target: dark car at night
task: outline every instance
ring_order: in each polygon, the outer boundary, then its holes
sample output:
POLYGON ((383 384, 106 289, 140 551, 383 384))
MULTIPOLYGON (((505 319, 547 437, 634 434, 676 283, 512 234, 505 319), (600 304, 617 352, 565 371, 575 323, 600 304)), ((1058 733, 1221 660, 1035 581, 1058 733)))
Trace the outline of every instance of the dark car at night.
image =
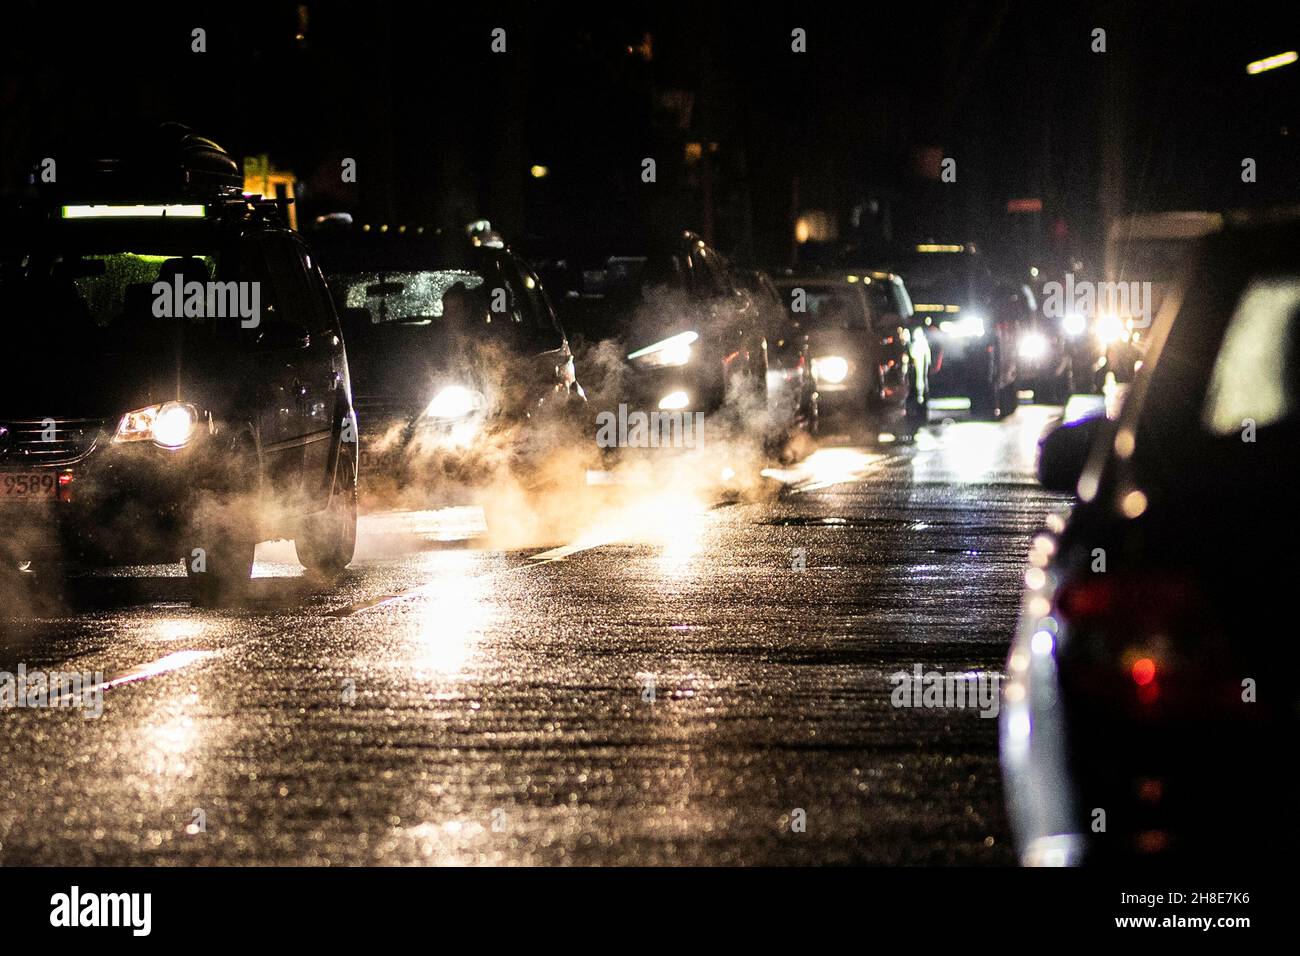
POLYGON ((1293 223, 1229 229, 1199 246, 1186 284, 1153 328, 1146 360, 1114 422, 1101 415, 1065 425, 1043 443, 1039 477, 1051 488, 1078 493, 1079 502, 1068 519, 1057 519, 1034 540, 1020 624, 1011 649, 1000 717, 1001 756, 1010 817, 1023 863, 1064 864, 1132 859, 1162 861, 1287 857, 1296 844, 1287 760, 1296 740, 1295 642, 1287 635, 1292 568, 1272 552, 1300 533, 1296 447, 1300 426, 1300 225, 1293 223))
POLYGON ((877 271, 863 271, 841 276, 787 277, 776 282, 792 322, 807 336, 821 416, 854 428, 864 428, 873 436, 886 432, 909 440, 928 419, 930 354, 926 333, 915 322, 912 306, 903 282, 895 275, 877 271))
POLYGON ((767 391, 775 428, 788 438, 792 433, 800 431, 815 435, 819 427, 819 396, 813 375, 811 346, 808 333, 790 316, 780 291, 769 274, 765 270, 749 268, 735 270, 738 281, 749 295, 757 308, 766 338, 768 362, 767 391))
POLYGON ((555 436, 539 425, 577 423, 585 412, 585 394, 577 379, 569 343, 535 271, 482 222, 466 230, 336 228, 322 232, 317 242, 333 296, 343 317, 358 416, 362 425, 362 488, 430 497, 442 503, 473 501, 482 485, 529 466, 555 436))
POLYGON ((1041 310, 1022 316, 1016 340, 1018 378, 1017 389, 1032 390, 1035 402, 1063 405, 1077 389, 1092 391, 1094 387, 1095 350, 1084 317, 1076 313, 1070 313, 1060 318, 1044 315, 1041 310))
POLYGON ((722 256, 692 232, 685 232, 640 245, 624 254, 612 254, 607 250, 555 260, 552 269, 563 289, 562 309, 582 328, 586 342, 616 341, 621 349, 617 384, 600 401, 639 410, 689 413, 713 413, 730 404, 747 417, 766 416, 768 359, 765 333, 755 304, 722 256))
POLYGON ((337 574, 351 561, 356 533, 356 432, 346 360, 336 316, 314 256, 284 221, 283 206, 242 195, 239 167, 218 145, 170 124, 118 155, 65 165, 58 187, 26 206, 5 228, 0 288, 9 318, 5 331, 11 362, 0 389, 0 503, 5 573, 71 564, 146 564, 182 560, 202 600, 229 594, 249 580, 257 541, 292 537, 302 564, 322 574, 337 574))
POLYGON ((967 244, 920 243, 904 255, 893 258, 889 267, 906 281, 916 313, 928 339, 933 357, 931 380, 933 397, 968 397, 972 416, 983 418, 1001 418, 1012 413, 1017 405, 1019 335, 1026 317, 1033 315, 1034 304, 1026 288, 997 279, 967 244))

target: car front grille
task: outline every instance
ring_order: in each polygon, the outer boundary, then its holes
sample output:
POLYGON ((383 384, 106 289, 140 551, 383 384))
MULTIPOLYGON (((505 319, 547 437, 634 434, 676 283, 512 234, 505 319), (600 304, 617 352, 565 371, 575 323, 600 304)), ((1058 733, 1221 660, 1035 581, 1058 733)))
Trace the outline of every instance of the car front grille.
POLYGON ((91 452, 101 437, 105 421, 96 419, 28 419, 24 420, 0 419, 0 467, 21 467, 68 464, 76 462, 91 452))
POLYGON ((414 417, 409 401, 392 396, 374 393, 354 395, 354 406, 363 434, 376 429, 389 427, 395 424, 408 424, 414 417))

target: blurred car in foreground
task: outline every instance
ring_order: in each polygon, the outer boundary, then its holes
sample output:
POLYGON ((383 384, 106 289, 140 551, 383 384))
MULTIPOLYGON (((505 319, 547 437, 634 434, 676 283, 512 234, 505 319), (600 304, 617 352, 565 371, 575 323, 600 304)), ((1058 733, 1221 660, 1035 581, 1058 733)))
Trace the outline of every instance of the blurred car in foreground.
POLYGON ((539 434, 540 422, 572 422, 585 411, 585 394, 577 379, 569 344, 536 274, 484 225, 469 232, 367 232, 351 228, 329 228, 316 243, 343 320, 358 416, 364 430, 360 454, 365 489, 385 487, 417 497, 426 493, 446 503, 473 499, 475 489, 508 470, 525 468, 559 436, 539 434))
POLYGON ((862 272, 843 277, 782 278, 776 283, 793 324, 808 337, 820 414, 875 433, 887 432, 910 439, 928 418, 930 355, 926 333, 916 324, 906 289, 897 276, 881 272, 862 272))
POLYGON ((904 279, 933 353, 931 378, 933 396, 963 396, 969 398, 971 412, 975 417, 1000 418, 1013 412, 1017 404, 1019 337, 1025 317, 1033 315, 1036 305, 1028 288, 999 281, 987 270, 981 258, 965 244, 921 243, 905 255, 891 259, 890 268, 904 279))
POLYGON ((1205 242, 1187 284, 1154 327, 1147 359, 1114 423, 1099 415, 1074 423, 1080 432, 1043 445, 1040 475, 1058 490, 1077 490, 1080 501, 1067 520, 1056 520, 1034 540, 1022 614, 1009 657, 1000 720, 1000 748, 1009 813, 1021 859, 1025 864, 1067 864, 1131 859, 1196 861, 1286 855, 1295 844, 1287 760, 1296 740, 1295 643, 1277 633, 1289 616, 1284 597, 1293 585, 1289 563, 1275 560, 1273 546, 1293 541, 1300 529, 1300 502, 1295 494, 1300 417, 1300 225, 1232 229, 1205 242), (1079 448, 1089 445, 1087 464, 1080 470, 1079 448))
POLYGON ((278 537, 294 538, 301 563, 318 572, 336 574, 352 560, 356 531, 356 427, 340 330, 318 266, 275 203, 244 197, 238 165, 218 145, 171 123, 117 155, 61 164, 59 184, 5 232, 0 292, 11 313, 40 319, 6 323, 7 344, 14 357, 0 385, 0 561, 5 572, 65 561, 103 564, 183 562, 200 599, 223 598, 248 583, 257 541, 278 537))

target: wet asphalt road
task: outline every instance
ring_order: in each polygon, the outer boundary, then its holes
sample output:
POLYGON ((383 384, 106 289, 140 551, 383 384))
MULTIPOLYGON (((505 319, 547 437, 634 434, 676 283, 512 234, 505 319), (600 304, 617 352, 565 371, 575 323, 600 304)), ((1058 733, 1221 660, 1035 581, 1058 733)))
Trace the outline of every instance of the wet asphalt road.
POLYGON ((567 548, 490 551, 462 541, 473 514, 372 515, 363 521, 362 557, 336 587, 304 580, 287 544, 261 548, 252 607, 238 611, 191 608, 181 568, 136 569, 73 582, 74 609, 15 619, 12 595, 0 615, 0 668, 100 671, 109 684, 98 720, 68 709, 0 711, 0 864, 344 864, 471 863, 599 864, 1012 863, 997 771, 995 722, 972 710, 891 708, 889 673, 924 669, 999 673, 1013 623, 1029 537, 1061 500, 1032 482, 1033 444, 1051 409, 1025 405, 1005 422, 934 421, 915 446, 823 448, 799 466, 772 474, 785 490, 770 500, 699 508, 650 500, 650 512, 602 529, 577 529, 567 548), (377 554, 394 527, 427 544, 407 553, 377 554), (791 831, 796 808, 805 812, 806 831, 791 831), (802 548, 807 570, 793 569, 802 548))

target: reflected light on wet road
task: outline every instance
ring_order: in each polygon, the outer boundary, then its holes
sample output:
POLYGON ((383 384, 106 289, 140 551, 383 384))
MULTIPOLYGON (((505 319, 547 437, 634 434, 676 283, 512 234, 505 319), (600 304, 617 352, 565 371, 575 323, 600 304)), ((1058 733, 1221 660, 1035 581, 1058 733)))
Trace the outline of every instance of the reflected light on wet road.
POLYGON ((452 676, 461 673, 471 658, 477 643, 496 616, 497 608, 491 601, 490 578, 473 573, 477 558, 468 551, 430 555, 426 563, 430 579, 414 609, 414 627, 410 639, 410 654, 406 661, 412 670, 446 676, 452 676))
POLYGON ((763 476, 778 481, 799 491, 813 491, 860 479, 876 465, 884 461, 887 455, 850 447, 830 447, 820 449, 792 467, 783 469, 769 468, 762 471, 763 476))

